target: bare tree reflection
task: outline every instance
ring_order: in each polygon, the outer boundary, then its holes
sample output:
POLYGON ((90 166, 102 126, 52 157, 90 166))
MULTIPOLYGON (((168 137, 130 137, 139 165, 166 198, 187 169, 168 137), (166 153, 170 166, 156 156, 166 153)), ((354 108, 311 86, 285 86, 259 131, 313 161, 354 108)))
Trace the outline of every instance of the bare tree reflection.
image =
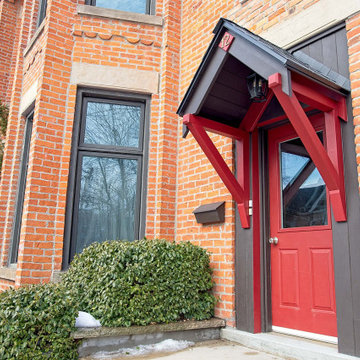
POLYGON ((140 115, 141 108, 138 106, 133 106, 117 104, 96 102, 89 102, 87 109, 85 133, 85 137, 84 142, 90 144, 113 145, 123 147, 139 147, 140 115))
MULTIPOLYGON (((281 144, 281 169, 283 228, 322 225, 327 225, 327 219, 326 188, 322 178, 308 154, 300 139, 293 139, 281 144)), ((319 136, 322 141, 322 134, 318 133, 319 136)))

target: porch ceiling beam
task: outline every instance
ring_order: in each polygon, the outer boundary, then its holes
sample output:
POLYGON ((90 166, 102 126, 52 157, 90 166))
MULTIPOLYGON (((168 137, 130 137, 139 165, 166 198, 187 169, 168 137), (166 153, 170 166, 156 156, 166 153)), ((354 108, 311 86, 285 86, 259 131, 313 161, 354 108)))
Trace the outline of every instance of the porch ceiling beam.
POLYGON ((274 95, 273 91, 270 90, 266 99, 264 102, 253 102, 250 106, 240 125, 240 128, 248 132, 253 132, 256 127, 264 112, 272 99, 274 95))
MULTIPOLYGON (((248 210, 249 202, 249 194, 246 193, 247 189, 244 189, 240 184, 226 163, 208 135, 203 124, 204 118, 200 118, 192 114, 186 114, 183 118, 183 122, 188 128, 196 140, 225 185, 228 189, 237 203, 241 223, 243 228, 250 228, 249 208, 248 210)), ((245 180, 240 177, 240 181, 245 185, 245 180)), ((236 139, 241 142, 244 140, 239 138, 236 139)), ((246 160, 242 163, 245 164, 246 160)), ((208 126, 210 124, 206 122, 208 126)))
MULTIPOLYGON (((344 190, 341 185, 342 183, 339 172, 337 170, 320 140, 315 130, 303 109, 294 92, 290 97, 282 91, 282 85, 281 74, 275 73, 268 78, 269 86, 274 92, 278 100, 289 119, 297 134, 300 138, 314 163, 320 173, 328 188, 335 220, 338 221, 346 221, 346 208, 344 200, 344 190)), ((330 146, 329 141, 325 142, 330 146)), ((338 149, 336 154, 339 155, 338 149)), ((339 159, 335 161, 341 161, 339 159)))

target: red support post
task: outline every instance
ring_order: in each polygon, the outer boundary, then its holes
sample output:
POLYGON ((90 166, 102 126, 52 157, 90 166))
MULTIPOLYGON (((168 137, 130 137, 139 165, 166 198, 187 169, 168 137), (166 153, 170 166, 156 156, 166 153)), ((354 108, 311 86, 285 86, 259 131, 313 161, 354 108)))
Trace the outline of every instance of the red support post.
MULTIPOLYGON (((243 142, 243 150, 246 146, 246 141, 248 145, 248 134, 244 133, 240 130, 221 124, 219 124, 207 119, 201 118, 191 114, 186 114, 183 118, 183 122, 189 129, 209 160, 237 203, 241 223, 244 228, 249 228, 250 224, 249 211, 248 207, 249 201, 249 193, 246 184, 245 175, 242 181, 243 187, 238 181, 233 174, 215 146, 206 132, 204 124, 207 125, 207 129, 211 130, 212 127, 216 132, 229 137, 234 138, 239 141, 243 142), (245 136, 245 138, 240 137, 239 133, 245 136)), ((245 171, 246 161, 246 152, 248 155, 248 151, 244 151, 240 156, 245 157, 241 166, 245 171)), ((249 173, 249 169, 247 169, 247 177, 249 173)))
POLYGON ((316 133, 311 123, 296 97, 294 92, 291 97, 284 93, 281 86, 281 74, 277 73, 269 76, 269 86, 274 92, 277 98, 288 118, 304 145, 325 182, 330 194, 330 199, 336 221, 346 221, 346 208, 343 195, 344 191, 341 185, 339 174, 337 170, 316 133))
POLYGON ((334 166, 339 176, 340 187, 339 190, 333 191, 329 190, 330 199, 334 196, 336 200, 339 194, 342 205, 339 209, 344 209, 344 215, 342 212, 336 215, 335 216, 335 211, 338 211, 338 209, 333 208, 335 218, 340 218, 343 216, 344 221, 346 221, 346 207, 345 192, 344 179, 343 156, 342 149, 341 128, 340 123, 337 117, 337 112, 335 111, 325 112, 325 135, 327 150, 328 155, 334 166))

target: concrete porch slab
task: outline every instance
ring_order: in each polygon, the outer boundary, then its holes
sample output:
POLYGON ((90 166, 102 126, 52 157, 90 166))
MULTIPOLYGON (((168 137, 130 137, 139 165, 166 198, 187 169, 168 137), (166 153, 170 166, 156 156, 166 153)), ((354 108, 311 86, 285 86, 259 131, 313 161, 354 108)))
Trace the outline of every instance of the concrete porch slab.
POLYGON ((253 334, 227 327, 221 330, 221 338, 227 340, 233 341, 249 348, 264 352, 289 359, 304 360, 359 360, 359 358, 338 353, 337 346, 321 342, 307 340, 295 337, 273 333, 267 333, 253 334))

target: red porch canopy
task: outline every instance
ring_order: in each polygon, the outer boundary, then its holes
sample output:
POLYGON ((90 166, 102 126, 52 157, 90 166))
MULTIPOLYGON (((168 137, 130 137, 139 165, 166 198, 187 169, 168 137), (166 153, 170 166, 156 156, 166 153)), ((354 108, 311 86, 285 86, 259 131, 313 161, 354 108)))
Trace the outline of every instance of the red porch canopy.
POLYGON ((193 80, 178 110, 178 115, 183 116, 184 136, 190 131, 204 152, 237 203, 242 228, 250 228, 249 153, 249 143, 250 133, 261 127, 268 127, 280 122, 290 122, 322 177, 328 189, 335 221, 346 221, 346 212, 340 120, 347 121, 345 96, 350 91, 349 80, 302 53, 295 56, 225 19, 221 19, 214 31, 215 35, 193 80), (237 144, 237 177, 232 173, 206 132, 208 131, 232 138, 237 144), (269 90, 264 102, 251 102, 245 79, 254 72, 267 81, 269 90), (325 119, 325 147, 318 136, 308 116, 323 112, 325 119))

